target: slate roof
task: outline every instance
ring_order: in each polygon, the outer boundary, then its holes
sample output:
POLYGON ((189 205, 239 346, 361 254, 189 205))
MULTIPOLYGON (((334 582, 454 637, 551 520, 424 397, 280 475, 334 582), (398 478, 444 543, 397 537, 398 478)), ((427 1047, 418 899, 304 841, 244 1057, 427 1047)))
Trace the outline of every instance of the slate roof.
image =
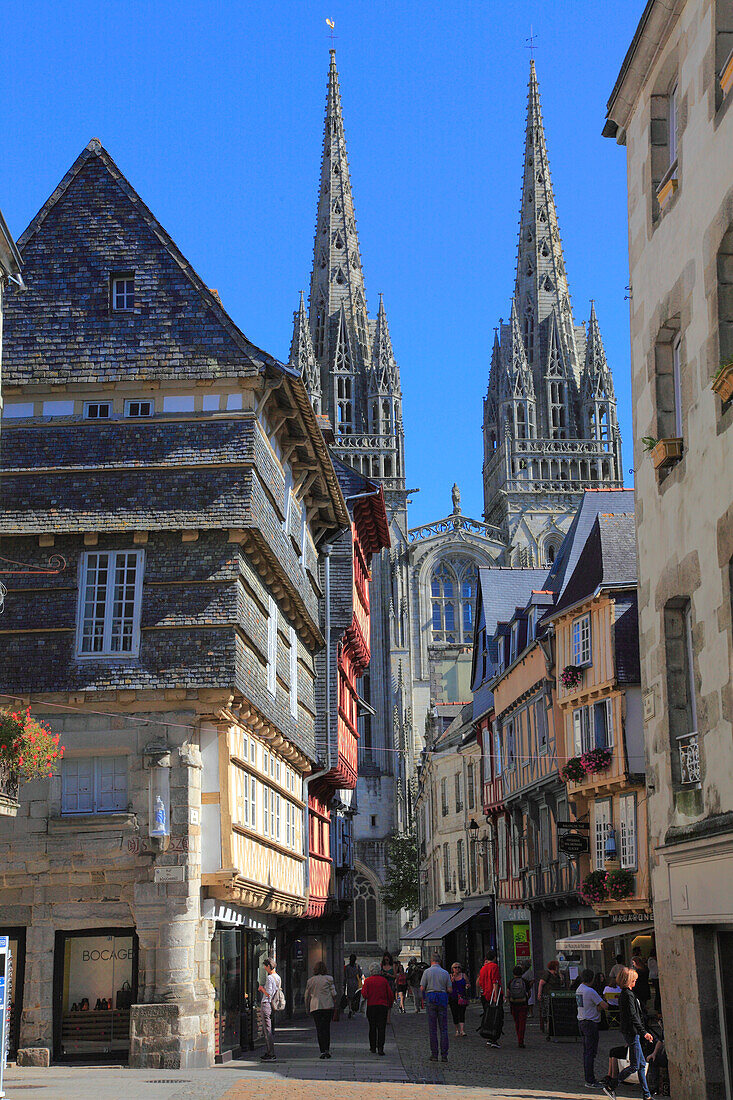
POLYGON ((580 554, 577 563, 560 599, 550 613, 551 617, 587 598, 600 588, 633 588, 637 586, 635 516, 633 512, 621 514, 604 514, 597 516, 580 554))
POLYGON ((629 489, 585 490, 582 500, 547 576, 544 587, 552 591, 558 598, 562 595, 565 585, 570 579, 594 522, 599 513, 626 513, 634 511, 634 491, 629 489))
POLYGON ((338 482, 350 512, 361 524, 364 549, 372 553, 391 546, 391 540, 383 490, 381 486, 372 481, 337 457, 335 450, 329 451, 338 482))
POLYGON ((87 382, 228 377, 261 372, 265 365, 289 370, 245 337, 123 175, 97 139, 92 139, 18 241, 27 289, 23 294, 9 293, 5 299, 3 374, 5 384, 87 382), (114 273, 135 272, 135 309, 128 313, 110 311, 110 278, 114 273))
POLYGON ((459 706, 458 712, 448 726, 437 738, 433 747, 433 751, 441 751, 451 748, 456 748, 461 745, 467 732, 472 729, 473 709, 473 700, 459 706))

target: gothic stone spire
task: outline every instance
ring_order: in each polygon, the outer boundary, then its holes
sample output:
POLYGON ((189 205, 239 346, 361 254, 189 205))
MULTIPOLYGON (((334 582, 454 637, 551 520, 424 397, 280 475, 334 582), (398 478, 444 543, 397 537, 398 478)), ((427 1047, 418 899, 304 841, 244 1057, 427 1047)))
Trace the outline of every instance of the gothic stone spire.
POLYGON ((322 364, 330 359, 334 327, 333 322, 343 305, 349 322, 353 325, 363 358, 366 359, 368 334, 366 296, 358 240, 346 148, 335 50, 331 50, 317 219, 310 290, 310 320, 315 354, 322 364))
POLYGON ((312 342, 305 305, 303 292, 301 290, 299 309, 294 312, 294 326, 289 358, 289 365, 295 369, 302 377, 316 413, 321 413, 321 386, 320 369, 315 357, 312 342))
POLYGON ((374 326, 374 331, 369 388, 370 395, 377 395, 388 394, 400 395, 400 384, 399 371, 394 357, 387 319, 382 294, 380 294, 378 314, 374 326))

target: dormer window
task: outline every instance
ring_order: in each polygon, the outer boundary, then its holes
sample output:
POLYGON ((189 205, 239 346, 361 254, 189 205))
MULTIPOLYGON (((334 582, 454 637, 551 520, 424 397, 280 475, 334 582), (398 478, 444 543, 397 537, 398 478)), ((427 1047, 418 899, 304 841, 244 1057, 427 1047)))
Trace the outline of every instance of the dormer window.
POLYGON ((112 275, 111 282, 111 292, 112 310, 116 312, 129 312, 133 310, 135 305, 135 297, 134 274, 129 272, 112 275))
POLYGON ((112 401, 94 401, 84 403, 84 418, 94 420, 109 419, 112 415, 112 401))
POLYGON ((154 410, 153 401, 148 399, 144 400, 135 399, 126 401, 125 406, 125 416, 131 418, 137 418, 152 417, 154 410))

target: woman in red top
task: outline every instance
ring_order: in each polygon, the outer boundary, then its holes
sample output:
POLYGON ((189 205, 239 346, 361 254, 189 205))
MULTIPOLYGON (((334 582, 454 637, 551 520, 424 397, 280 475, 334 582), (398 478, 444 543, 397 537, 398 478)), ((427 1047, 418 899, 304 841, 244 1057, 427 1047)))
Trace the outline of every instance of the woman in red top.
POLYGON ((378 964, 371 967, 369 976, 362 985, 361 994, 367 1005, 366 1014, 369 1024, 369 1040, 371 1053, 385 1054, 384 1048, 386 1027, 388 1013, 394 1001, 394 995, 387 980, 382 974, 378 964))

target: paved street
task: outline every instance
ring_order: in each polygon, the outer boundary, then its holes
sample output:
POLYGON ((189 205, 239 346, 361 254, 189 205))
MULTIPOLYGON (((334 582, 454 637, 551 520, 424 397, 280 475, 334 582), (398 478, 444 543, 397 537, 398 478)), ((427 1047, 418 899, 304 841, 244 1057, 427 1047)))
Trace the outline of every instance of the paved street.
MULTIPOLYGON (((236 1061, 207 1071, 149 1071, 101 1067, 54 1067, 48 1070, 10 1068, 7 1075, 6 1096, 27 1100, 236 1100, 312 1100, 316 1080, 320 1100, 438 1100, 470 1100, 471 1096, 560 1100, 590 1095, 583 1086, 580 1042, 546 1043, 535 1022, 529 1021, 526 1050, 517 1050, 509 1014, 501 1050, 489 1049, 475 1032, 479 1017, 478 1008, 469 1008, 466 1039, 452 1040, 448 1065, 429 1062, 426 1017, 410 1013, 393 1017, 384 1058, 369 1054, 366 1021, 362 1016, 332 1026, 332 1060, 319 1060, 313 1028, 304 1022, 280 1028, 276 1034, 278 1062, 266 1066, 257 1059, 236 1061)), ((602 1034, 597 1070, 600 1076, 606 1069, 606 1051, 616 1040, 616 1032, 602 1034)), ((619 1092, 630 1097, 639 1094, 636 1086, 619 1092)))

